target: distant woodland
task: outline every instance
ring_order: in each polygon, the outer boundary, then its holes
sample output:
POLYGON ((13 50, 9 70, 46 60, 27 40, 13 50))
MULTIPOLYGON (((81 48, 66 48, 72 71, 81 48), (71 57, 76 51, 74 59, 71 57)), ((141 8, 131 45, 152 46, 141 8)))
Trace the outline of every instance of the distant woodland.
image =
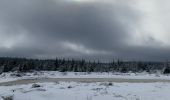
POLYGON ((141 72, 145 71, 149 73, 154 73, 158 71, 160 71, 164 74, 169 74, 170 72, 170 66, 168 62, 150 62, 134 61, 130 61, 114 60, 110 62, 106 63, 105 63, 98 61, 87 61, 83 59, 82 60, 68 59, 58 59, 60 58, 43 60, 37 59, 33 59, 19 58, 1 57, 0 58, 0 73, 5 72, 16 71, 20 72, 37 71, 51 71, 70 72, 120 72, 124 73, 131 72, 141 72))

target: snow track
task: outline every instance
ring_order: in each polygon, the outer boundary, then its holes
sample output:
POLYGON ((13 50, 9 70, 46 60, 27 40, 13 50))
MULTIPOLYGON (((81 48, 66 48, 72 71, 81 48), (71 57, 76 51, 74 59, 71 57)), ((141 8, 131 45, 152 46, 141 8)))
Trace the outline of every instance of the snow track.
POLYGON ((33 83, 37 83, 52 82, 60 82, 58 81, 67 82, 83 82, 87 83, 100 82, 108 82, 123 83, 152 83, 161 82, 170 83, 170 80, 162 79, 133 79, 117 78, 41 78, 37 79, 29 79, 17 80, 13 81, 5 82, 0 83, 0 86, 7 86, 16 85, 20 85, 33 83))

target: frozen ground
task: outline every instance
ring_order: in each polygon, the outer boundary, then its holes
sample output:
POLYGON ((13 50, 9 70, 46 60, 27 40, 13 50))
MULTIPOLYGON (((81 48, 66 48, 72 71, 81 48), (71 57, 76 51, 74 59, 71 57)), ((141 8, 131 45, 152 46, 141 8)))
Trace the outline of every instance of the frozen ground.
POLYGON ((79 72, 67 72, 61 73, 63 72, 49 71, 42 71, 38 72, 26 73, 19 74, 22 76, 20 77, 16 76, 17 73, 13 73, 9 72, 10 73, 4 73, 0 75, 0 82, 4 82, 18 80, 25 79, 29 79, 46 78, 116 78, 133 79, 163 79, 170 80, 170 76, 168 75, 163 75, 159 73, 155 74, 149 74, 145 72, 141 73, 95 73, 79 72))
POLYGON ((32 88, 32 84, 25 85, 7 86, 1 86, 0 89, 0 96, 8 96, 12 95, 14 99, 15 100, 168 100, 170 96, 169 97, 170 89, 170 84, 168 83, 113 83, 109 85, 108 84, 110 83, 101 83, 103 82, 97 83, 84 83, 66 82, 59 82, 55 83, 38 83, 42 86, 38 88, 32 88))
MULTIPOLYGON (((123 82, 124 83, 114 82, 89 82, 91 83, 83 82, 66 82, 57 80, 52 82, 44 81, 40 83, 37 82, 39 81, 35 81, 35 83, 40 84, 41 87, 36 88, 32 88, 33 83, 29 83, 29 81, 26 82, 27 83, 28 82, 28 84, 20 84, 5 86, 0 86, 0 100, 4 100, 1 97, 12 96, 13 96, 14 100, 169 100, 170 96, 169 94, 170 92, 170 83, 168 82, 150 82, 152 83, 146 82, 148 83, 142 82, 136 82, 131 83, 127 81, 123 82)), ((71 72, 63 73, 51 71, 51 72, 47 71, 49 72, 41 72, 23 73, 18 75, 18 73, 4 73, 0 75, 0 84, 4 82, 8 82, 12 81, 25 79, 32 80, 46 79, 55 78, 66 79, 72 78, 77 80, 82 79, 115 79, 123 79, 146 80, 153 80, 157 79, 162 80, 170 80, 170 76, 166 75, 157 74, 137 73, 128 73, 124 74, 120 73, 75 73, 71 72)))

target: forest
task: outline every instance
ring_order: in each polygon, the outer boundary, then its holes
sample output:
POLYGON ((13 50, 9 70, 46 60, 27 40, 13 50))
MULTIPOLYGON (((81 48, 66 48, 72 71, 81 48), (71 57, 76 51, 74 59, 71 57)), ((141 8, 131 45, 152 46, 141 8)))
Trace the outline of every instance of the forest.
POLYGON ((154 73, 158 71, 161 71, 161 73, 166 74, 170 73, 170 69, 169 62, 153 62, 135 61, 129 61, 117 60, 113 60, 110 62, 104 63, 100 61, 89 61, 82 59, 80 60, 59 58, 53 59, 36 59, 18 58, 4 57, 0 57, 0 73, 5 72, 16 71, 20 72, 37 71, 51 71, 70 72, 119 72, 123 73, 132 72, 141 72, 145 71, 150 73, 154 73))

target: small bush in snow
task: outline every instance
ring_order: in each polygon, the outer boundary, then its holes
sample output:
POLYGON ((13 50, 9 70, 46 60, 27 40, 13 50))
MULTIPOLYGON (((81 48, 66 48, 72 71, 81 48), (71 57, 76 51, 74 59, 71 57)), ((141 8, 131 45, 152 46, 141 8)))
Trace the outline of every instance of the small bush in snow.
POLYGON ((13 96, 2 96, 2 99, 5 100, 13 100, 13 96))
POLYGON ((22 75, 18 73, 14 73, 9 76, 21 77, 22 77, 22 75))
POLYGON ((170 74, 170 68, 166 68, 163 73, 164 74, 170 74))
POLYGON ((113 86, 113 83, 109 82, 111 83, 108 83, 108 86, 113 86))
POLYGON ((68 88, 74 88, 72 86, 68 86, 68 88))
POLYGON ((34 84, 33 83, 32 88, 35 88, 42 87, 38 84, 34 84))
POLYGON ((113 83, 109 82, 110 83, 102 83, 99 85, 109 86, 113 86, 113 83))

